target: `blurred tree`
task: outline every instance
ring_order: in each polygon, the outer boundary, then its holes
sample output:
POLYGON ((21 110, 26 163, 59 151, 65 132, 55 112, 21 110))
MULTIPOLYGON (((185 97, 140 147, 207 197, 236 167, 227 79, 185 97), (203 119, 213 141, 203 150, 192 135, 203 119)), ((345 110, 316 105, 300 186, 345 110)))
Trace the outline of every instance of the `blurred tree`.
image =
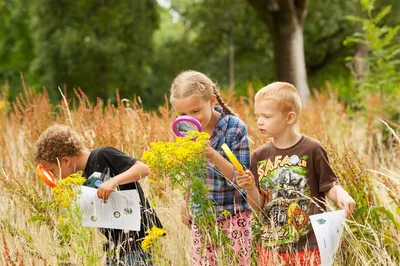
MULTIPOLYGON (((59 96, 57 86, 82 87, 91 97, 100 96, 104 98, 114 95, 115 88, 119 87, 123 97, 131 97, 134 92, 144 97, 146 107, 154 107, 163 102, 163 94, 167 92, 173 78, 182 70, 195 69, 208 74, 224 88, 232 84, 237 92, 244 94, 250 81, 256 89, 279 78, 276 73, 273 61, 275 43, 265 23, 257 17, 256 10, 245 0, 164 0, 167 6, 162 8, 151 0, 142 0, 113 4, 99 0, 80 0, 75 2, 40 0, 2 0, 0 6, 0 85, 7 79, 10 85, 10 93, 13 97, 21 90, 20 71, 22 71, 28 85, 46 85, 53 97, 59 96)), ((304 26, 304 50, 309 83, 315 88, 323 87, 326 80, 347 82, 351 74, 345 66, 345 57, 354 54, 354 47, 342 47, 343 39, 356 30, 356 26, 345 19, 349 15, 359 15, 358 0, 312 0, 307 5, 308 14, 304 26)), ((392 26, 400 23, 400 0, 378 0, 377 8, 392 4, 392 12, 381 22, 392 26)), ((342 94, 350 91, 344 86, 338 86, 343 88, 342 94)), ((397 36, 394 41, 400 42, 397 36)))
POLYGON ((149 72, 149 63, 152 53, 151 38, 158 25, 157 5, 155 0, 117 1, 93 0, 65 1, 36 0, 31 9, 32 19, 31 30, 33 38, 35 58, 29 68, 40 77, 40 83, 46 86, 50 92, 57 92, 57 86, 80 87, 92 98, 97 97, 106 98, 115 96, 115 89, 118 88, 123 97, 130 97, 134 93, 146 98, 146 93, 143 89, 143 83, 149 72))
POLYGON ((273 67, 270 63, 272 56, 272 47, 265 32, 265 26, 257 17, 254 10, 247 4, 246 0, 207 0, 199 1, 171 0, 170 12, 175 15, 176 23, 182 23, 183 31, 180 39, 168 41, 169 52, 182 60, 174 71, 174 76, 184 69, 194 69, 204 72, 217 81, 223 87, 230 86, 243 93, 250 82, 264 84, 274 79, 273 67))
MULTIPOLYGON (((255 9, 245 0, 228 1, 224 0, 204 0, 200 1, 176 0, 171 0, 172 4, 168 11, 177 13, 174 19, 182 24, 184 34, 177 34, 174 39, 166 42, 171 44, 163 47, 163 53, 167 51, 174 54, 173 58, 183 57, 179 61, 181 66, 187 65, 210 74, 219 81, 222 85, 227 86, 232 83, 233 75, 236 87, 240 89, 247 86, 248 81, 256 82, 256 88, 275 80, 282 79, 274 71, 273 57, 275 49, 267 27, 257 16, 255 9), (185 36, 180 39, 176 36, 185 36)), ((352 32, 354 27, 346 19, 346 15, 354 11, 354 0, 345 1, 339 0, 314 0, 307 5, 310 12, 304 25, 304 39, 307 70, 313 75, 313 87, 319 87, 324 85, 325 79, 330 78, 323 75, 317 76, 318 72, 327 65, 336 64, 338 69, 338 73, 348 72, 344 65, 344 57, 349 54, 349 49, 343 49, 342 41, 352 32)), ((289 70, 283 68, 284 74, 290 74, 289 70)), ((285 62, 277 61, 285 65, 285 62)), ((333 75, 330 70, 329 75, 333 75)))
POLYGON ((24 75, 25 79, 33 85, 37 81, 32 74, 28 72, 30 63, 33 59, 32 42, 29 32, 29 28, 30 20, 28 7, 30 2, 19 0, 5 0, 0 3, 0 83, 0 87, 6 81, 8 81, 10 88, 11 97, 15 97, 22 87, 20 76, 21 71, 24 75))
POLYGON ((254 8, 261 19, 268 27, 274 47, 274 62, 278 80, 290 82, 295 85, 299 92, 302 101, 305 102, 309 95, 309 89, 308 84, 304 51, 303 28, 307 13, 307 0, 248 0, 250 4, 254 8))

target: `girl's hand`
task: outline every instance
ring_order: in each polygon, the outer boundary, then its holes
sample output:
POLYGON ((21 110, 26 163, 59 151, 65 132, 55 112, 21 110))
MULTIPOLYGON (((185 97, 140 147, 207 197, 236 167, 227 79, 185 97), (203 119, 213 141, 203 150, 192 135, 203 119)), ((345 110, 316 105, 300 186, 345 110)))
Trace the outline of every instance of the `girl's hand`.
POLYGON ((104 200, 105 204, 106 203, 111 192, 112 192, 118 187, 118 183, 113 179, 111 179, 103 183, 99 186, 97 190, 97 194, 98 198, 104 200))
POLYGON ((356 203, 355 202, 353 198, 343 189, 337 191, 337 203, 339 207, 345 210, 345 218, 348 219, 353 212, 354 212, 356 203))
POLYGON ((256 189, 255 182, 253 182, 254 178, 254 177, 251 171, 250 170, 246 170, 244 173, 238 172, 237 175, 236 180, 237 178, 237 185, 241 188, 248 190, 256 189))
POLYGON ((190 229, 191 227, 192 217, 190 216, 186 201, 184 200, 182 200, 181 203, 181 219, 182 223, 184 223, 190 229))
POLYGON ((206 148, 206 158, 209 160, 213 161, 213 160, 218 152, 208 144, 206 148))

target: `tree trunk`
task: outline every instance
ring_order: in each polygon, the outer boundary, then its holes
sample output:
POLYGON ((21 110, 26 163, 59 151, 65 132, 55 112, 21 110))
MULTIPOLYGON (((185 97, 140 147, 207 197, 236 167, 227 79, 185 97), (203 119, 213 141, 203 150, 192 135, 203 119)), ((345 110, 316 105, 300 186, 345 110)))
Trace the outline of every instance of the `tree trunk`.
POLYGON ((307 11, 306 6, 307 0, 247 0, 256 11, 258 15, 268 28, 273 41, 274 51, 274 59, 276 75, 278 80, 292 83, 297 89, 304 105, 306 104, 310 93, 308 85, 304 52, 303 29, 303 25, 307 11))
POLYGON ((303 103, 306 103, 310 93, 308 85, 305 60, 303 37, 303 27, 299 24, 290 25, 289 27, 280 20, 275 20, 274 26, 275 28, 273 35, 274 55, 274 62, 278 80, 292 83, 297 88, 303 103))
MULTIPOLYGON (((354 56, 355 60, 353 62, 354 71, 356 78, 359 83, 362 83, 364 79, 366 74, 369 70, 369 66, 365 59, 368 55, 369 51, 369 47, 366 45, 362 43, 357 43, 356 46, 356 51, 354 56)), ((363 31, 361 23, 357 23, 356 28, 356 32, 361 33, 363 31)))

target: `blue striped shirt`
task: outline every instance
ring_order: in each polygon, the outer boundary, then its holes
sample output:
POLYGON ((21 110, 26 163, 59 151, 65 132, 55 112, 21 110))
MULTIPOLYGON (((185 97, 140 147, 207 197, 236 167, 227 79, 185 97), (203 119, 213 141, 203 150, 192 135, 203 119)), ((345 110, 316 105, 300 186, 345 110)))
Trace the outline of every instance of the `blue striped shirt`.
MULTIPOLYGON (((250 161, 250 155, 246 125, 237 117, 228 114, 219 106, 215 106, 214 109, 222 114, 221 115, 216 124, 212 135, 210 138, 210 146, 222 155, 225 159, 229 161, 228 157, 226 156, 221 147, 223 143, 227 144, 239 161, 244 167, 244 169, 249 169, 250 161)), ((209 190, 208 198, 215 203, 217 214, 217 219, 223 219, 220 216, 221 212, 225 210, 229 211, 232 215, 235 213, 251 209, 247 201, 246 190, 239 188, 223 176, 218 169, 211 161, 207 161, 207 176, 205 180, 205 183, 209 190)), ((193 212, 195 213, 199 210, 197 206, 193 206, 193 212)))

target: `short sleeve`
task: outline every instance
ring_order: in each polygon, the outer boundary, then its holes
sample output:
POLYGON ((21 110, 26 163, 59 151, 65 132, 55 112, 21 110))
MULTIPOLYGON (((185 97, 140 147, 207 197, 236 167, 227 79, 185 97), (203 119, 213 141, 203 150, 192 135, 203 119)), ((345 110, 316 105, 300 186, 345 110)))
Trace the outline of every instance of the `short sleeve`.
POLYGON ((137 159, 129 156, 122 152, 112 147, 104 147, 102 155, 103 153, 104 158, 108 163, 109 165, 113 166, 116 172, 116 174, 119 174, 124 172, 130 168, 136 163, 137 159))
POLYGON ((319 185, 319 192, 327 192, 334 186, 338 184, 338 179, 331 166, 325 149, 321 147, 321 151, 319 157, 316 162, 315 167, 315 172, 318 179, 319 185))
POLYGON ((259 188, 259 182, 257 168, 258 161, 257 154, 256 152, 253 152, 251 156, 250 165, 250 170, 252 173, 254 177, 254 181, 257 187, 259 188))

